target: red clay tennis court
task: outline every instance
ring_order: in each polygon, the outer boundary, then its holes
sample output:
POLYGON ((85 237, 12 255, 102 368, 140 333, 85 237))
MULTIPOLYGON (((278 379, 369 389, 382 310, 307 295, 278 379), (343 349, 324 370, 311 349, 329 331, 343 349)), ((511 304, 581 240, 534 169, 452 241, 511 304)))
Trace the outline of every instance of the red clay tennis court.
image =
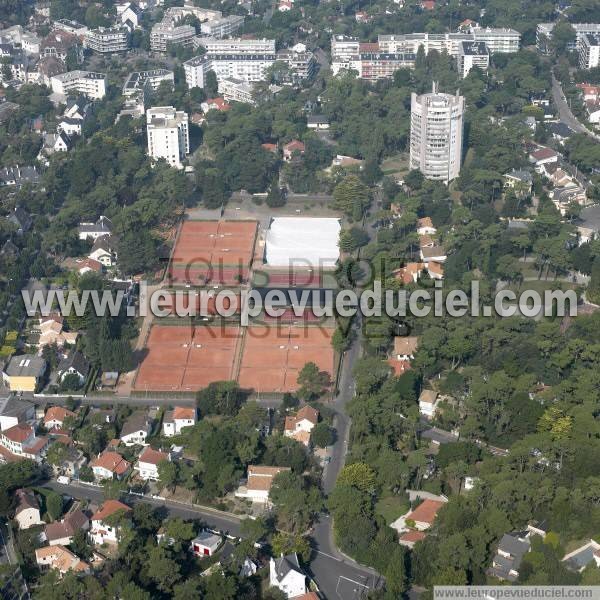
POLYGON ((185 221, 182 225, 173 251, 170 269, 170 274, 174 281, 196 283, 195 279, 218 281, 235 283, 238 272, 247 278, 249 267, 252 261, 257 229, 257 221, 185 221))
POLYGON ((257 393, 273 393, 292 392, 298 389, 297 377, 299 372, 307 362, 314 362, 322 370, 333 376, 334 362, 334 352, 330 342, 334 330, 317 327, 298 327, 280 322, 276 324, 267 326, 252 326, 247 328, 241 365, 238 381, 242 388, 252 389, 257 393))
POLYGON ((237 345, 240 339, 240 329, 236 326, 203 326, 199 327, 154 325, 151 330, 146 344, 147 354, 139 367, 134 387, 136 391, 169 392, 193 392, 205 387, 212 382, 233 379, 233 368, 237 345))

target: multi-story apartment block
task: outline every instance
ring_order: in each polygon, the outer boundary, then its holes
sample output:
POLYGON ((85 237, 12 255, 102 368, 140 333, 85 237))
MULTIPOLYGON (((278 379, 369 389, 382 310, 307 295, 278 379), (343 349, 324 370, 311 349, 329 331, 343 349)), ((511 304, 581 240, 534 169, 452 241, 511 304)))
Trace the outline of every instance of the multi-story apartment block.
POLYGON ((276 43, 274 39, 243 39, 239 38, 221 39, 198 37, 195 41, 196 48, 200 46, 204 47, 207 54, 275 54, 276 50, 276 43))
POLYGON ((343 70, 354 70, 358 72, 359 77, 372 80, 391 77, 394 71, 402 67, 412 68, 417 54, 421 48, 427 54, 435 50, 440 53, 446 53, 466 65, 467 71, 476 63, 480 67, 489 62, 489 54, 517 52, 520 46, 520 35, 517 31, 510 29, 471 27, 468 31, 442 34, 416 33, 392 35, 379 35, 377 43, 361 43, 357 39, 343 36, 334 36, 331 41, 332 71, 334 75, 343 70), (478 55, 469 54, 469 48, 480 50, 478 55), (474 57, 464 59, 465 55, 474 57))
POLYGON ((129 33, 127 29, 123 28, 101 28, 93 29, 87 32, 84 37, 84 47, 97 53, 104 54, 118 53, 127 51, 129 47, 129 33))
POLYGON ((190 150, 188 116, 184 111, 178 111, 173 107, 154 107, 147 110, 146 114, 148 143, 148 153, 154 159, 165 159, 169 165, 182 169, 182 162, 190 150))
POLYGON ((138 90, 155 91, 159 88, 160 84, 164 81, 174 85, 174 72, 164 69, 149 70, 151 71, 134 72, 130 73, 124 84, 122 92, 123 96, 130 96, 136 94, 138 90))
POLYGON ((588 33, 583 36, 581 42, 579 49, 579 65, 581 69, 590 69, 598 67, 600 63, 600 34, 596 34, 588 33))
POLYGON ((206 54, 201 56, 195 57, 183 63, 186 81, 186 85, 190 89, 194 87, 204 88, 206 75, 211 70, 212 66, 210 58, 206 54))
POLYGON ((235 101, 250 104, 254 104, 255 102, 253 94, 253 85, 240 80, 224 78, 219 81, 218 86, 218 91, 225 101, 235 101))
POLYGON ((332 37, 331 43, 331 52, 332 58, 340 59, 348 59, 359 54, 360 42, 358 38, 339 35, 332 37))
POLYGON ((413 93, 411 99, 410 165, 410 169, 419 169, 426 178, 448 182, 459 175, 461 163, 462 149, 464 98, 458 94, 452 95, 438 92, 434 83, 432 93, 420 95, 413 93))
MULTIPOLYGON (((576 49, 579 50, 583 41, 584 36, 588 34, 600 34, 600 23, 571 23, 576 35, 576 38, 574 42, 567 47, 572 50, 576 49)), ((541 52, 546 53, 550 51, 549 41, 551 40, 554 27, 557 23, 538 23, 536 30, 536 43, 537 47, 541 52)))
POLYGON ((514 29, 504 28, 497 28, 471 27, 469 32, 473 37, 473 41, 478 42, 484 42, 488 48, 491 54, 498 53, 514 53, 519 51, 520 47, 520 33, 514 29))
POLYGON ((463 78, 466 77, 472 68, 476 67, 486 72, 489 66, 490 55, 489 50, 484 42, 461 42, 457 58, 457 68, 459 73, 463 78))
POLYGON ((169 21, 163 21, 156 24, 152 27, 150 38, 151 51, 157 52, 166 53, 170 45, 176 45, 191 46, 196 35, 196 31, 192 25, 176 25, 169 21))
POLYGON ((255 82, 264 80, 266 70, 277 60, 285 61, 289 66, 292 72, 291 80, 296 81, 311 77, 316 69, 316 61, 312 53, 308 52, 303 45, 285 50, 275 52, 275 40, 260 39, 256 40, 199 38, 196 43, 207 50, 204 55, 191 59, 183 64, 188 87, 203 87, 207 71, 213 71, 216 75, 218 80, 225 79, 233 79, 247 82, 255 82))
POLYGON ((206 21, 201 24, 201 31, 202 35, 215 37, 216 38, 221 38, 232 35, 240 29, 244 22, 244 16, 231 15, 213 20, 206 21))
POLYGON ((298 51, 293 48, 277 51, 276 60, 286 62, 292 72, 292 80, 303 80, 312 78, 317 70, 317 62, 312 52, 304 51, 298 51))
POLYGON ((75 70, 50 77, 51 88, 54 93, 65 96, 72 95, 81 94, 91 99, 102 99, 106 92, 106 75, 104 74, 79 70, 75 70))

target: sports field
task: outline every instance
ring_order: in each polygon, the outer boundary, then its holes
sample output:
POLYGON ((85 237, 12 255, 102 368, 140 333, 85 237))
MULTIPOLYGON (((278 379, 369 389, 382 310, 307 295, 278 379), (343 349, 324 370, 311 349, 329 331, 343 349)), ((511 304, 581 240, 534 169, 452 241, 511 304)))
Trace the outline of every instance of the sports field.
POLYGON ((208 285, 209 284, 234 285, 247 281, 254 252, 257 228, 257 221, 184 221, 177 239, 166 278, 174 284, 208 285))
POLYGON ((151 330, 146 345, 147 353, 138 371, 134 387, 136 391, 191 392, 196 391, 215 381, 229 380, 233 378, 233 368, 237 345, 240 341, 240 329, 236 326, 172 326, 154 325, 151 330))
POLYGON ((266 326, 252 326, 247 328, 238 382, 242 388, 252 389, 257 393, 274 393, 291 392, 298 389, 297 377, 299 372, 307 362, 313 362, 333 377, 334 359, 334 352, 330 342, 334 330, 317 327, 301 326, 280 323, 266 326))

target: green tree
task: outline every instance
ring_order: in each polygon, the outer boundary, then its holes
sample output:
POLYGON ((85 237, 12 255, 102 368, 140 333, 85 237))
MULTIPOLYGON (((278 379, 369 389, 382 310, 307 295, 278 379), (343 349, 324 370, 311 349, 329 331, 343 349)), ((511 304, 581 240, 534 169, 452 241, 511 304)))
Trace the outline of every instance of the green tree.
POLYGON ((303 536, 298 534, 294 535, 283 532, 278 532, 273 536, 271 545, 275 556, 286 555, 295 552, 301 561, 306 562, 310 556, 310 546, 308 540, 303 536))
POLYGON ((310 401, 322 396, 331 385, 331 380, 329 374, 324 371, 320 371, 317 365, 312 362, 307 362, 298 374, 298 384, 301 386, 297 392, 298 396, 306 401, 310 401))
POLYGON ((339 475, 337 482, 340 486, 347 485, 355 487, 363 492, 373 493, 375 489, 376 478, 375 473, 371 466, 363 462, 357 462, 344 466, 339 475))

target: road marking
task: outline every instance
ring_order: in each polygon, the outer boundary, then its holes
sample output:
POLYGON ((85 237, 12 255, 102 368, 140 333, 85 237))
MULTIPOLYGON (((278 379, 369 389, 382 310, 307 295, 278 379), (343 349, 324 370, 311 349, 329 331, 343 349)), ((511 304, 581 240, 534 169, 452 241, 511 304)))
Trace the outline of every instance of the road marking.
POLYGON ((325 556, 339 562, 344 562, 343 560, 336 557, 327 553, 323 552, 319 550, 316 550, 317 553, 325 556))

